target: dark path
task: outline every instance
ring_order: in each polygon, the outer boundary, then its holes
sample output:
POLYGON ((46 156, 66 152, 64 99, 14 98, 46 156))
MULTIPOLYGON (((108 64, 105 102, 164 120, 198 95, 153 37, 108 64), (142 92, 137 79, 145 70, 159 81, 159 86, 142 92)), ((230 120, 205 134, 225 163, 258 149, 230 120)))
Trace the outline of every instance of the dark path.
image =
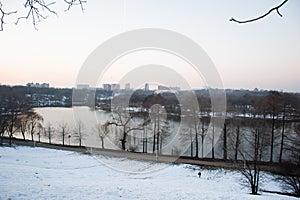
MULTIPOLYGON (((174 163, 191 164, 200 166, 221 168, 232 169, 241 169, 244 167, 244 163, 242 161, 236 162, 228 160, 225 161, 220 159, 212 159, 206 158, 202 159, 198 158, 199 159, 193 158, 180 156, 180 157, 176 156, 160 155, 156 156, 155 154, 149 153, 135 153, 126 151, 118 150, 105 149, 85 147, 73 146, 65 145, 65 146, 58 144, 52 144, 40 142, 33 142, 29 140, 25 140, 14 138, 13 137, 12 142, 13 145, 23 146, 40 147, 61 150, 72 151, 87 154, 101 155, 105 156, 114 157, 128 158, 137 160, 150 161, 164 162, 169 163, 174 163)), ((282 170, 286 166, 276 163, 260 162, 260 169, 266 171, 279 174, 282 170)), ((295 175, 300 176, 299 166, 293 165, 289 165, 289 175, 295 175)), ((6 137, 3 137, 3 143, 8 144, 10 140, 6 137)))

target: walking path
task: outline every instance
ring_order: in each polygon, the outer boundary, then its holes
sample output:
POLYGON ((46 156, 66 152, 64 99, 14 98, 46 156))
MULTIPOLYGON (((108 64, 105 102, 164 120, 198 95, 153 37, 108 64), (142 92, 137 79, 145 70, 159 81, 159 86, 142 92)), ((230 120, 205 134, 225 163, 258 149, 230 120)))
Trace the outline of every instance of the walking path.
MULTIPOLYGON (((56 144, 52 144, 40 142, 34 142, 29 140, 25 140, 14 138, 12 140, 12 144, 15 145, 27 146, 49 148, 54 149, 71 151, 83 153, 88 154, 100 155, 112 157, 117 157, 133 159, 137 160, 152 161, 171 163, 177 163, 190 164, 208 167, 224 168, 231 169, 242 169, 245 167, 245 163, 242 161, 236 162, 229 160, 225 161, 221 159, 199 158, 199 159, 182 156, 158 155, 151 153, 137 153, 119 150, 104 149, 74 146, 56 144)), ((277 163, 260 162, 259 167, 262 170, 280 174, 284 166, 277 163)), ((299 166, 291 165, 289 168, 289 175, 295 175, 300 176, 299 166)), ((9 144, 9 138, 3 136, 3 144, 9 144)))

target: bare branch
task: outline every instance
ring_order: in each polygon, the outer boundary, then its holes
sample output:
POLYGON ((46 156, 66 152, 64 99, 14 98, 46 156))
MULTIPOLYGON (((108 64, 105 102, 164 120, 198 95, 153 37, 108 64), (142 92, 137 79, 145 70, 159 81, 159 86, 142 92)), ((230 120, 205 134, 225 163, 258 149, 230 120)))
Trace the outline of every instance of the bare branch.
POLYGON ((287 1, 288 3, 288 0, 284 0, 281 4, 275 7, 274 7, 268 11, 268 12, 256 18, 251 19, 247 20, 237 20, 234 18, 232 18, 228 21, 231 21, 239 23, 247 23, 256 21, 261 19, 265 17, 271 13, 272 13, 275 9, 277 13, 281 18, 282 16, 283 15, 279 12, 279 8, 283 6, 287 1))
POLYGON ((31 16, 34 28, 37 30, 36 26, 39 21, 40 23, 41 19, 45 19, 49 16, 46 16, 42 13, 39 11, 42 10, 42 12, 48 11, 46 12, 57 15, 58 14, 54 11, 50 9, 50 6, 56 3, 54 2, 52 2, 48 4, 46 4, 44 0, 26 0, 26 2, 24 5, 25 8, 28 9, 27 15, 18 18, 15 24, 18 24, 20 20, 24 19, 28 20, 31 16))
POLYGON ((64 11, 66 11, 70 10, 72 6, 78 6, 78 4, 81 8, 82 12, 84 12, 84 8, 83 4, 84 4, 88 1, 82 0, 64 0, 64 1, 68 6, 66 10, 64 11))
POLYGON ((0 31, 3 31, 3 26, 5 23, 4 18, 5 16, 17 13, 17 11, 7 12, 5 12, 2 8, 2 4, 0 1, 0 31))

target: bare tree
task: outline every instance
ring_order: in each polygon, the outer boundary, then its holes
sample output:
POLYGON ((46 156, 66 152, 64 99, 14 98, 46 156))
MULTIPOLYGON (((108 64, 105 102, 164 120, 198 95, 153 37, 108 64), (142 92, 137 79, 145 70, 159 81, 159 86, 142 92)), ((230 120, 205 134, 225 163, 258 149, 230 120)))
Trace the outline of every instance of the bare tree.
POLYGON ((239 148, 240 155, 242 156, 244 163, 244 167, 240 170, 241 172, 244 177, 245 184, 251 188, 251 193, 253 194, 257 194, 259 189, 260 179, 260 171, 259 162, 261 162, 263 152, 268 145, 266 142, 265 134, 264 121, 266 120, 262 120, 259 118, 252 118, 248 125, 250 131, 250 135, 246 136, 244 133, 244 138, 247 143, 248 141, 248 146, 244 145, 245 148, 239 148), (246 158, 250 158, 250 162, 248 159, 246 158))
POLYGON ((252 158, 253 163, 251 166, 250 164, 246 157, 246 153, 247 154, 249 155, 249 153, 243 152, 241 152, 244 162, 244 167, 240 170, 245 179, 245 184, 250 186, 251 190, 251 194, 258 194, 260 175, 260 169, 258 163, 260 161, 261 155, 261 147, 260 134, 259 128, 255 128, 254 137, 255 138, 251 139, 251 145, 253 148, 253 153, 252 158))
POLYGON ((26 141, 26 133, 28 130, 28 122, 27 115, 25 114, 24 114, 17 116, 16 126, 18 131, 19 130, 21 133, 24 141, 25 139, 26 141))
POLYGON ((282 162, 283 154, 284 151, 286 146, 288 146, 288 144, 286 144, 290 141, 286 141, 286 138, 288 133, 285 133, 288 131, 287 126, 290 121, 297 118, 293 113, 297 109, 295 105, 293 105, 293 101, 298 102, 296 98, 292 95, 287 93, 283 93, 282 96, 282 101, 280 105, 281 109, 281 131, 280 146, 279 159, 279 163, 281 163, 282 162))
POLYGON ((212 111, 212 119, 211 117, 212 123, 212 128, 211 143, 212 147, 211 148, 212 159, 216 158, 215 157, 215 142, 214 144, 215 138, 215 113, 213 109, 212 111))
POLYGON ((101 141, 101 147, 102 149, 106 148, 104 146, 104 139, 107 135, 109 133, 108 122, 107 122, 103 124, 99 123, 95 125, 95 128, 101 141))
POLYGON ((275 124, 278 118, 278 114, 279 114, 278 108, 280 104, 280 93, 276 91, 270 91, 267 97, 266 97, 268 108, 269 114, 270 114, 272 119, 271 123, 271 133, 270 150, 270 162, 273 162, 274 144, 275 140, 275 124))
POLYGON ((39 114, 34 111, 29 111, 27 114, 28 125, 28 129, 31 136, 32 142, 34 139, 34 134, 38 131, 38 127, 42 124, 40 123, 43 122, 43 117, 39 114))
POLYGON ((286 106, 284 103, 283 107, 282 120, 281 138, 280 147, 279 159, 279 163, 283 162, 282 161, 282 159, 284 144, 285 133, 286 121, 286 106))
POLYGON ((187 141, 189 143, 190 149, 190 156, 193 157, 193 149, 194 149, 193 145, 195 136, 193 130, 192 132, 192 127, 191 129, 190 125, 187 125, 187 127, 184 127, 181 132, 180 135, 180 140, 183 145, 186 145, 187 141))
POLYGON ((284 16, 279 12, 279 10, 284 4, 288 2, 288 0, 284 0, 282 3, 277 6, 274 7, 269 10, 269 11, 262 15, 258 17, 252 19, 244 20, 237 20, 234 18, 232 18, 229 20, 237 23, 248 23, 256 21, 261 19, 267 16, 273 12, 273 10, 274 12, 275 10, 280 17, 284 16))
POLYGON ((241 139, 240 134, 240 127, 241 126, 237 125, 235 133, 236 133, 234 141, 234 160, 237 161, 238 159, 238 154, 240 147, 241 141, 240 137, 241 139))
POLYGON ((148 149, 148 130, 150 129, 149 126, 151 123, 151 118, 150 120, 149 116, 148 116, 144 118, 144 123, 142 125, 144 129, 143 128, 142 143, 143 149, 143 153, 147 153, 148 149))
POLYGON ((280 182, 283 190, 286 192, 292 193, 295 197, 300 197, 300 183, 299 168, 298 170, 300 163, 300 139, 299 141, 300 135, 300 124, 299 122, 294 125, 294 130, 289 134, 285 137, 287 142, 286 145, 286 150, 290 153, 291 157, 289 162, 293 164, 294 166, 290 165, 284 166, 283 164, 283 173, 282 171, 283 176, 277 176, 279 177, 275 179, 280 182), (292 175, 290 173, 293 169, 292 167, 297 168, 293 171, 299 172, 292 175))
POLYGON ((54 128, 53 128, 51 123, 49 122, 48 122, 44 130, 44 132, 48 139, 48 143, 51 144, 52 135, 54 131, 54 128))
POLYGON ((151 121, 153 124, 153 153, 156 152, 159 154, 163 153, 162 152, 162 146, 165 140, 169 135, 169 129, 170 129, 168 120, 167 119, 167 113, 163 112, 165 111, 162 107, 163 104, 154 104, 151 108, 150 113, 151 117, 151 121))
POLYGON ((119 111, 115 111, 115 113, 112 117, 112 120, 108 122, 107 121, 107 125, 114 125, 118 127, 121 127, 122 131, 122 135, 120 140, 121 144, 121 149, 123 150, 127 149, 126 148, 127 137, 130 132, 136 130, 143 130, 143 128, 142 124, 137 126, 131 127, 130 123, 133 117, 127 113, 125 112, 119 111))
POLYGON ((299 141, 300 135, 300 123, 298 122, 299 123, 295 123, 293 129, 290 133, 291 134, 287 134, 285 138, 286 138, 286 148, 287 152, 289 152, 291 156, 289 162, 298 165, 300 165, 300 139, 299 141))
POLYGON ((17 116, 16 125, 15 123, 17 130, 19 130, 20 131, 24 140, 26 139, 25 136, 27 131, 31 135, 31 139, 33 142, 34 138, 34 134, 36 131, 36 130, 43 120, 43 117, 39 114, 32 110, 28 110, 30 111, 24 113, 17 116))
POLYGON ((17 116, 23 113, 27 110, 27 107, 25 102, 24 99, 12 93, 12 90, 7 100, 7 108, 6 112, 7 118, 7 130, 9 137, 9 144, 11 147, 12 137, 16 130, 17 116))
POLYGON ((76 121, 74 132, 76 137, 77 137, 79 144, 80 148, 82 146, 82 142, 84 138, 84 132, 85 126, 84 128, 84 124, 80 119, 76 121))
POLYGON ((226 122, 224 123, 223 132, 223 138, 222 136, 223 144, 223 159, 226 160, 227 160, 228 156, 228 147, 227 143, 228 137, 228 130, 229 130, 227 126, 226 122))
POLYGON ((300 197, 300 177, 298 176, 279 176, 279 177, 275 179, 280 182, 282 189, 286 192, 292 193, 294 196, 299 197, 300 197))
POLYGON ((65 139, 67 133, 68 135, 68 131, 69 131, 67 123, 65 123, 64 121, 60 123, 59 127, 62 139, 62 145, 65 145, 65 139))
POLYGON ((192 113, 193 119, 192 117, 194 131, 195 135, 195 157, 198 158, 199 158, 199 122, 200 124, 199 117, 199 112, 198 114, 197 109, 196 109, 194 110, 193 111, 193 115, 192 113))
POLYGON ((0 140, 1 138, 0 145, 4 144, 3 143, 3 136, 5 132, 5 131, 7 128, 7 117, 5 109, 2 109, 2 107, 0 107, 0 140))
POLYGON ((167 139, 170 135, 170 125, 168 121, 164 121, 164 122, 161 127, 160 133, 160 137, 159 150, 160 154, 162 154, 163 144, 163 142, 164 144, 166 140, 167 142, 167 139))
POLYGON ((39 122, 37 128, 38 132, 37 130, 38 140, 39 143, 41 140, 41 135, 44 130, 43 125, 40 123, 39 122))
POLYGON ((201 139, 201 158, 204 158, 204 141, 207 134, 208 129, 206 125, 205 124, 205 120, 204 116, 202 116, 201 121, 201 131, 200 135, 201 139))
POLYGON ((230 128, 232 131, 227 135, 228 137, 228 142, 227 140, 228 147, 227 145, 228 152, 232 152, 232 157, 234 161, 238 161, 240 151, 242 147, 243 135, 240 133, 242 133, 241 126, 241 121, 244 119, 240 118, 240 119, 236 116, 235 115, 233 119, 230 119, 230 128))
POLYGON ((199 135, 201 139, 201 158, 204 158, 204 144, 205 138, 208 134, 208 129, 210 118, 210 109, 211 105, 209 99, 206 99, 208 98, 198 96, 197 98, 199 103, 200 113, 200 119, 199 123, 202 125, 199 125, 199 127, 201 130, 199 133, 199 135))

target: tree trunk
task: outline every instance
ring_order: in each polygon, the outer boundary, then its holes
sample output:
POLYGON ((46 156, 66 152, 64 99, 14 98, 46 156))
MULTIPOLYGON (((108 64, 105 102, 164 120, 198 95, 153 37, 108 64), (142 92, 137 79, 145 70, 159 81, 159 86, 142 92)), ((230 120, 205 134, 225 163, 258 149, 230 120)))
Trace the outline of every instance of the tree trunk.
POLYGON ((23 140, 26 140, 25 136, 25 132, 22 131, 21 133, 22 133, 23 140))
POLYGON ((62 135, 62 144, 64 147, 65 142, 64 140, 65 138, 65 134, 63 130, 62 135))
POLYGON ((197 126, 195 123, 195 153, 196 151, 195 157, 198 158, 199 156, 199 148, 198 135, 197 126))
POLYGON ((12 146, 12 136, 13 135, 9 134, 9 146, 12 146))
POLYGON ((155 150, 156 138, 156 117, 154 120, 154 124, 153 137, 153 149, 152 149, 154 154, 155 150))
POLYGON ((52 129, 48 128, 48 136, 49 144, 51 144, 51 130, 52 129))
POLYGON ((145 153, 145 128, 144 126, 143 131, 142 141, 143 153, 145 153))
POLYGON ((279 163, 283 162, 282 161, 283 147, 284 142, 285 126, 286 108, 284 104, 283 114, 282 123, 281 141, 280 148, 279 163))
POLYGON ((159 153, 160 141, 160 123, 159 112, 158 110, 158 114, 157 129, 157 139, 156 137, 157 141, 157 153, 159 153))
POLYGON ((213 125, 212 130, 212 159, 216 158, 215 157, 214 148, 214 113, 213 111, 213 116, 212 121, 213 125))
POLYGON ((157 139, 156 137, 157 140, 156 149, 159 154, 159 150, 160 142, 159 144, 160 140, 160 133, 158 130, 157 135, 157 139))
POLYGON ((251 194, 257 195, 255 194, 257 194, 256 189, 256 187, 253 183, 251 186, 251 194))
POLYGON ((154 131, 153 140, 153 146, 152 153, 156 152, 155 151, 155 149, 156 137, 155 132, 154 131))
POLYGON ((203 159, 204 155, 204 132, 201 136, 201 156, 203 159))
POLYGON ((146 131, 145 144, 145 153, 147 153, 148 149, 148 140, 147 129, 146 127, 146 131))
POLYGON ((193 141, 192 132, 190 128, 190 143, 191 141, 190 150, 190 156, 193 157, 193 141))
POLYGON ((224 136, 223 141, 223 159, 226 160, 227 158, 227 127, 226 123, 224 123, 223 134, 223 138, 224 136))
POLYGON ((14 124, 12 123, 9 128, 9 146, 12 146, 12 142, 13 130, 14 124))
POLYGON ((202 129, 201 136, 201 156, 203 159, 204 155, 204 143, 205 131, 204 124, 204 120, 202 120, 202 126, 201 131, 202 129))
POLYGON ((274 144, 274 140, 275 124, 275 115, 274 110, 272 116, 272 120, 271 135, 271 142, 270 157, 270 162, 273 162, 273 156, 274 144))
POLYGON ((241 127, 237 126, 236 130, 236 134, 235 149, 235 157, 234 158, 236 162, 238 158, 239 143, 240 138, 239 140, 240 136, 240 128, 241 127))
POLYGON ((251 189, 252 187, 252 194, 257 194, 258 190, 259 178, 259 171, 258 167, 259 151, 260 146, 259 133, 259 129, 257 128, 255 132, 254 147, 254 153, 253 168, 254 172, 252 184, 251 189))
POLYGON ((102 137, 100 137, 101 141, 101 148, 104 149, 104 138, 102 137))
POLYGON ((190 156, 192 159, 193 155, 193 141, 191 141, 190 148, 190 156))
POLYGON ((125 150, 126 148, 126 140, 127 134, 125 130, 125 126, 124 128, 123 133, 123 138, 121 140, 121 146, 122 150, 125 150))
POLYGON ((162 154, 162 147, 163 143, 162 134, 160 134, 160 146, 159 153, 162 154))
POLYGON ((143 140, 142 138, 143 144, 143 153, 147 153, 147 129, 148 128, 144 127, 143 140))

